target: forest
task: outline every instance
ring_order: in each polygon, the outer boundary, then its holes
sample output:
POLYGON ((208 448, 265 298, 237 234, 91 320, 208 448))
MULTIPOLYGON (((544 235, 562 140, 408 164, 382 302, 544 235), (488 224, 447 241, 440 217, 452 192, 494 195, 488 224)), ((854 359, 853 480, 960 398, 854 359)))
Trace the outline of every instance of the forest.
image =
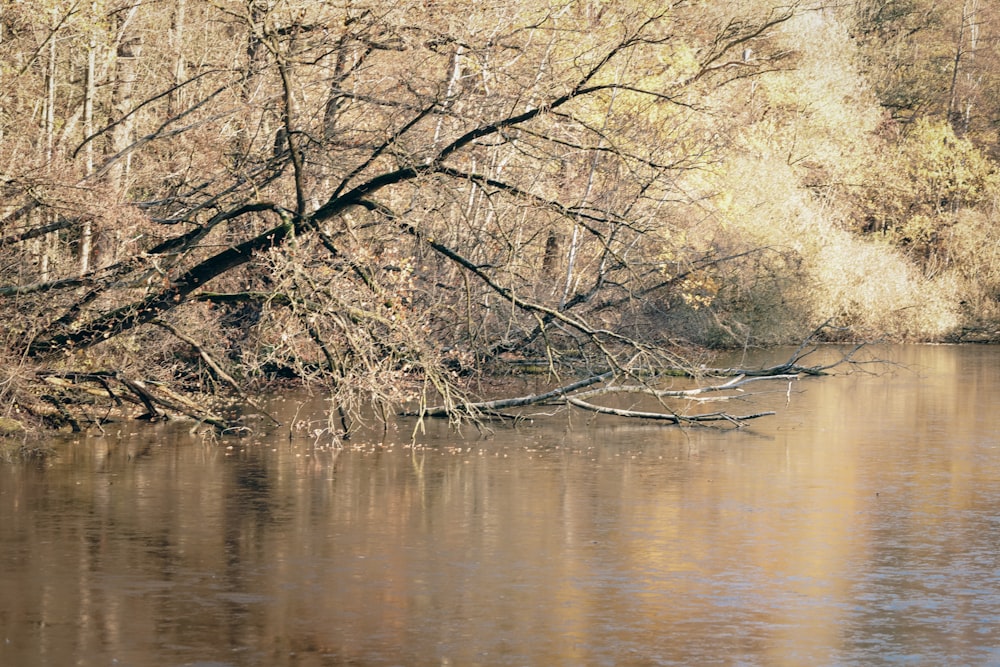
MULTIPOLYGON (((150 420, 183 413, 226 431, 256 407, 261 392, 295 383, 330 396, 331 432, 347 437, 363 415, 399 411, 456 418, 500 410, 485 378, 525 372, 545 373, 554 386, 599 391, 651 389, 664 374, 698 374, 706 351, 828 341, 994 342, 1000 339, 1000 174, 1000 7, 982 0, 739 0, 497 0, 491 3, 414 0, 2 0, 0 24, 0 430, 28 427, 86 428, 126 401, 150 420)), ((697 391, 722 390, 753 379, 740 372, 731 380, 710 380, 697 391)), ((818 372, 792 359, 773 375, 818 372)))

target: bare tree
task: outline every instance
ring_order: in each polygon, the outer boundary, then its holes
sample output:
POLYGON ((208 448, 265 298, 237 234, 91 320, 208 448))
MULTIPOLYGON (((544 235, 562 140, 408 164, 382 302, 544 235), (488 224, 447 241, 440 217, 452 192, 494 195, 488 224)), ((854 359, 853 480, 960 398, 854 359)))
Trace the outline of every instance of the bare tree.
MULTIPOLYGON (((632 386, 651 385, 659 373, 685 363, 650 313, 649 300, 680 285, 664 275, 662 247, 690 206, 678 176, 711 164, 718 121, 699 112, 714 90, 773 66, 782 55, 767 42, 771 31, 794 15, 795 5, 743 17, 715 16, 678 1, 651 9, 610 2, 599 17, 588 7, 502 2, 463 13, 427 12, 420 3, 351 3, 344 7, 294 0, 232 2, 199 5, 214 35, 191 40, 191 53, 146 38, 139 4, 118 11, 116 74, 108 123, 87 134, 76 155, 105 140, 111 151, 79 184, 109 178, 128 200, 130 249, 119 247, 121 259, 90 273, 4 281, 0 296, 24 309, 33 323, 24 354, 44 366, 90 351, 143 375, 177 379, 179 345, 191 347, 226 384, 251 383, 281 372, 324 385, 335 395, 344 431, 366 396, 389 406, 407 398, 414 380, 423 405, 440 396, 449 415, 470 401, 458 377, 512 357, 543 365, 555 378, 582 374, 632 386), (137 71, 166 51, 173 66, 146 81, 137 71)), ((171 11, 175 39, 191 34, 192 8, 179 1, 171 11)), ((17 248, 40 227, 8 234, 6 226, 0 247, 17 248)))

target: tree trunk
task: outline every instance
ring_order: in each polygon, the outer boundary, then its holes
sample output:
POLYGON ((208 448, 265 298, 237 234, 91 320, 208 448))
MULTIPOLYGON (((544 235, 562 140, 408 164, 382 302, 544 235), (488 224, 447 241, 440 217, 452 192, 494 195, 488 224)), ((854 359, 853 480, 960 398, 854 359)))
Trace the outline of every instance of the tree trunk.
MULTIPOLYGON (((85 177, 90 177, 94 170, 94 153, 93 142, 89 140, 94 131, 94 100, 96 93, 96 71, 97 29, 96 22, 98 10, 98 3, 94 0, 91 7, 95 25, 91 26, 88 41, 83 108, 83 139, 86 143, 84 147, 84 167, 85 177)), ((85 274, 90 270, 92 250, 93 223, 90 217, 85 217, 82 223, 79 245, 79 272, 81 276, 85 274)))
POLYGON ((978 45, 979 27, 977 22, 978 0, 963 0, 949 87, 947 113, 947 118, 956 134, 961 137, 968 132, 971 118, 975 83, 970 61, 975 58, 975 51, 978 45), (965 91, 959 91, 959 84, 962 77, 968 84, 965 91))
MULTIPOLYGON (((113 94, 113 106, 120 120, 112 130, 112 154, 124 153, 133 140, 134 118, 130 113, 133 107, 133 95, 136 79, 136 62, 142 51, 142 36, 134 36, 121 39, 117 52, 117 72, 116 83, 113 94)), ((130 168, 131 157, 128 153, 123 159, 115 162, 108 171, 109 181, 120 194, 126 189, 126 182, 130 168)))
MULTIPOLYGON (((45 145, 45 167, 47 172, 51 173, 54 158, 55 132, 56 70, 57 63, 56 34, 61 24, 60 18, 57 13, 57 9, 53 7, 47 54, 48 55, 45 94, 45 108, 43 117, 45 145)), ((47 235, 41 238, 38 243, 38 261, 40 277, 43 282, 49 280, 51 264, 51 237, 47 235)))
MULTIPOLYGON (((174 53, 173 80, 174 86, 178 86, 186 79, 186 65, 184 49, 184 34, 186 15, 186 0, 176 0, 171 26, 170 37, 174 53)), ((180 90, 173 90, 168 97, 168 116, 174 117, 182 106, 179 100, 180 90)))

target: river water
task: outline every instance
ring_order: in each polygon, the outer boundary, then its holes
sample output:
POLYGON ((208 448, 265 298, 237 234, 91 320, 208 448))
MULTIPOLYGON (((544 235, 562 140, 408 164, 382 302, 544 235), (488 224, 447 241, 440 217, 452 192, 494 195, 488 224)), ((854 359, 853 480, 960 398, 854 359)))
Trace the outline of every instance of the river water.
MULTIPOLYGON (((1000 348, 976 346, 892 346, 875 352, 900 364, 842 376, 771 384, 772 393, 727 410, 738 412, 773 405, 779 412, 738 430, 676 427, 567 413, 482 434, 431 422, 418 447, 408 445, 413 422, 401 421, 386 435, 334 448, 319 434, 277 432, 269 438, 212 442, 178 425, 119 425, 113 433, 58 442, 59 455, 46 463, 0 466, 0 665, 238 666, 431 665, 745 665, 1000 664, 1000 348)), ((322 400, 277 402, 273 409, 301 420, 318 417, 322 400)))

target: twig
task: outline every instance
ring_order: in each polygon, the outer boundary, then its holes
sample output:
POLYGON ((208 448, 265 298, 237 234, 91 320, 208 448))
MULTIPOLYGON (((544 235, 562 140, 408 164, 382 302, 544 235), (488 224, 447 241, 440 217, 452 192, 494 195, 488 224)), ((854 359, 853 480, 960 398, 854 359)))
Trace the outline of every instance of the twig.
POLYGON ((273 416, 260 406, 243 390, 235 379, 230 376, 212 356, 195 340, 179 330, 171 324, 161 319, 157 318, 150 322, 165 329, 179 339, 194 348, 216 376, 231 386, 244 401, 269 419, 276 425, 281 426, 280 421, 273 416))

